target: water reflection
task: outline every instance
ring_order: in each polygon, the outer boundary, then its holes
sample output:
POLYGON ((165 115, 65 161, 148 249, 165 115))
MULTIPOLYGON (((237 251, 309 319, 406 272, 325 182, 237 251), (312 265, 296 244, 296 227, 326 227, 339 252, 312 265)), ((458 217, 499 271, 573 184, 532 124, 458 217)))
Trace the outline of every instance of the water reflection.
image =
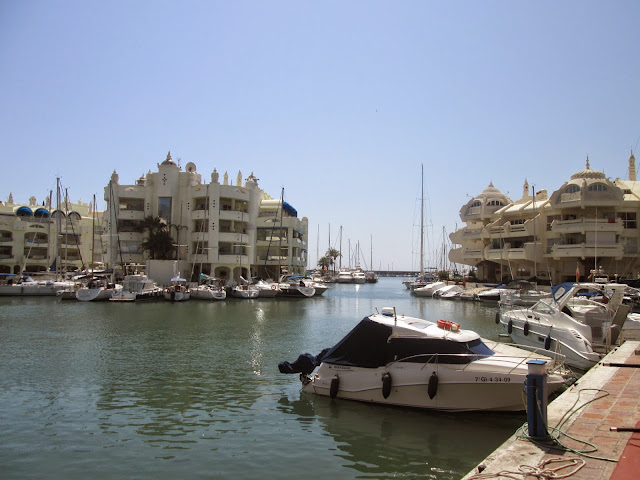
POLYGON ((458 413, 454 414, 383 406, 343 400, 334 400, 301 392, 299 398, 281 397, 278 408, 285 414, 294 416, 303 429, 310 432, 320 428, 325 435, 334 439, 335 454, 346 467, 372 478, 427 478, 458 479, 474 467, 478 460, 483 458, 524 422, 521 414, 490 414, 458 413))

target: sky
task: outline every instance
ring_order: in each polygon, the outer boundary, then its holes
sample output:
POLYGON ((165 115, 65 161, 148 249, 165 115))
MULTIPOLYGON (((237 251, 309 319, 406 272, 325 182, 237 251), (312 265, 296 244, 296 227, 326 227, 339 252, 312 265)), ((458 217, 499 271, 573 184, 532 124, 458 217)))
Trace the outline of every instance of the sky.
POLYGON ((442 251, 450 247, 448 234, 463 226, 459 209, 491 183, 513 200, 521 199, 525 178, 535 190, 555 191, 589 160, 591 168, 605 172, 610 179, 627 178, 629 152, 640 142, 639 1, 428 1, 312 1, 120 0, 5 0, 0 3, 0 145, 3 169, 0 178, 0 199, 26 203, 32 195, 41 203, 59 179, 73 202, 100 199, 114 169, 123 184, 131 184, 171 154, 183 167, 191 161, 207 183, 214 168, 233 179, 255 173, 260 187, 276 199, 281 195, 309 221, 309 260, 312 267, 329 246, 343 250, 343 267, 358 250, 362 267, 381 269, 418 269, 422 170, 424 166, 425 265, 442 265, 442 251))

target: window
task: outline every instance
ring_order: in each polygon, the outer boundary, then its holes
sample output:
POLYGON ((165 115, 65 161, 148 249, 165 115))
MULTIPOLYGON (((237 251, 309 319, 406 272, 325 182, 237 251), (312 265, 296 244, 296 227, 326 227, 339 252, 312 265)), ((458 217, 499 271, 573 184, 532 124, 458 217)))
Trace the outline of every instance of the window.
POLYGON ((487 203, 488 206, 504 206, 503 202, 499 200, 492 200, 487 203))
POLYGON ((574 193, 580 192, 580 187, 577 185, 570 185, 566 187, 565 192, 569 194, 574 193))
POLYGON ((636 212, 620 212, 616 215, 621 219, 623 224, 623 228, 628 229, 636 229, 637 227, 636 216, 636 212))
POLYGON ((607 189, 606 185, 598 183, 597 184, 593 184, 588 187, 588 191, 593 191, 602 192, 607 191, 607 189))
POLYGON ((478 200, 477 200, 472 203, 471 207, 479 207, 481 206, 481 202, 478 200))
POLYGON ((165 220, 168 224, 171 223, 172 199, 171 197, 159 197, 158 202, 158 217, 165 220))

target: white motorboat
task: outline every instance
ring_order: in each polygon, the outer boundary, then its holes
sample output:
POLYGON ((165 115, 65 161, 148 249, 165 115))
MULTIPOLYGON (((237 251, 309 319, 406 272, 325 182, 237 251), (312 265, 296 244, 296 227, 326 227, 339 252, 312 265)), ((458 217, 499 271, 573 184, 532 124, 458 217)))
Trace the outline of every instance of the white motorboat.
POLYGON ((280 278, 279 286, 278 297, 292 298, 290 297, 299 298, 307 298, 315 296, 315 288, 306 284, 302 276, 290 276, 288 277, 284 276, 280 278))
POLYGON ((552 293, 538 290, 534 284, 525 280, 515 280, 506 285, 500 285, 477 293, 477 300, 488 302, 500 302, 509 305, 529 306, 535 304, 539 299, 551 297, 552 293))
POLYGON ((336 283, 354 283, 354 279, 352 271, 344 270, 339 272, 336 278, 336 283))
POLYGON ((203 280, 201 284, 196 287, 190 288, 191 299, 210 300, 225 300, 227 295, 221 280, 216 278, 206 276, 203 280))
MULTIPOLYGON (((313 296, 320 296, 324 294, 329 288, 324 281, 320 281, 312 278, 300 275, 294 275, 290 276, 282 276, 279 283, 296 284, 300 285, 301 280, 306 287, 312 287, 314 290, 313 296)), ((309 296, 304 294, 303 296, 309 296)))
MULTIPOLYGON (((396 314, 394 308, 384 308, 381 312, 366 317, 331 349, 325 349, 317 358, 308 354, 302 355, 293 363, 281 362, 278 369, 283 373, 299 373, 305 392, 337 398, 402 406, 454 411, 517 411, 525 409, 522 392, 528 369, 527 361, 546 357, 510 345, 484 340, 475 332, 461 329, 457 323, 444 320, 436 322, 396 314)), ((551 393, 563 387, 570 378, 570 373, 558 363, 548 359, 546 364, 548 392, 551 393)))
POLYGON ((552 297, 540 300, 530 308, 512 308, 502 305, 495 319, 515 342, 537 348, 544 347, 543 351, 550 355, 559 353, 565 356, 567 365, 583 370, 587 370, 600 360, 601 356, 620 339, 629 337, 640 332, 633 320, 627 320, 630 307, 622 303, 625 288, 623 284, 579 283, 575 284, 563 284, 556 289, 552 297), (585 307, 582 300, 575 301, 580 293, 600 292, 606 299, 601 308, 592 304, 589 308, 580 310, 579 306, 585 307))
POLYGON ((413 289, 412 292, 415 296, 424 297, 433 297, 434 293, 438 290, 447 286, 446 282, 440 281, 436 281, 431 283, 425 285, 425 286, 413 289))
POLYGON ((190 299, 190 290, 186 279, 179 277, 174 277, 170 279, 170 285, 164 289, 163 294, 164 299, 173 302, 181 301, 185 301, 190 299))
POLYGON ((366 283, 366 277, 365 273, 359 270, 355 270, 352 274, 353 279, 351 283, 358 284, 362 284, 366 283))
POLYGON ((499 294, 499 299, 502 304, 506 305, 529 306, 534 305, 538 300, 551 297, 551 292, 540 290, 531 282, 523 280, 520 280, 509 283, 505 289, 500 289, 499 294))
POLYGON ((137 273, 138 274, 126 275, 124 278, 122 284, 122 289, 112 295, 109 301, 120 302, 124 302, 150 300, 159 299, 163 294, 163 289, 156 284, 153 280, 149 279, 146 275, 137 273))
POLYGON ((448 285, 435 291, 433 296, 438 298, 445 299, 453 299, 458 298, 460 294, 464 291, 463 287, 456 285, 448 285))
POLYGON ((110 299, 114 293, 116 293, 122 290, 122 285, 109 282, 105 277, 95 277, 90 279, 86 285, 75 292, 76 299, 80 301, 105 301, 110 299))

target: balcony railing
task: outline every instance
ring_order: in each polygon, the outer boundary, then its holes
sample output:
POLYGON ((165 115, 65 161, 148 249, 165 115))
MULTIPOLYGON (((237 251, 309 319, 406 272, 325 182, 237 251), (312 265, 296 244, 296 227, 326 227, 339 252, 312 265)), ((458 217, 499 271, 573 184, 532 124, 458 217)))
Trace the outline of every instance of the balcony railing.
POLYGON ((612 219, 603 219, 585 218, 581 218, 566 220, 554 220, 551 224, 551 231, 555 233, 576 233, 597 232, 612 232, 619 233, 623 231, 623 226, 622 219, 618 218, 612 219))

